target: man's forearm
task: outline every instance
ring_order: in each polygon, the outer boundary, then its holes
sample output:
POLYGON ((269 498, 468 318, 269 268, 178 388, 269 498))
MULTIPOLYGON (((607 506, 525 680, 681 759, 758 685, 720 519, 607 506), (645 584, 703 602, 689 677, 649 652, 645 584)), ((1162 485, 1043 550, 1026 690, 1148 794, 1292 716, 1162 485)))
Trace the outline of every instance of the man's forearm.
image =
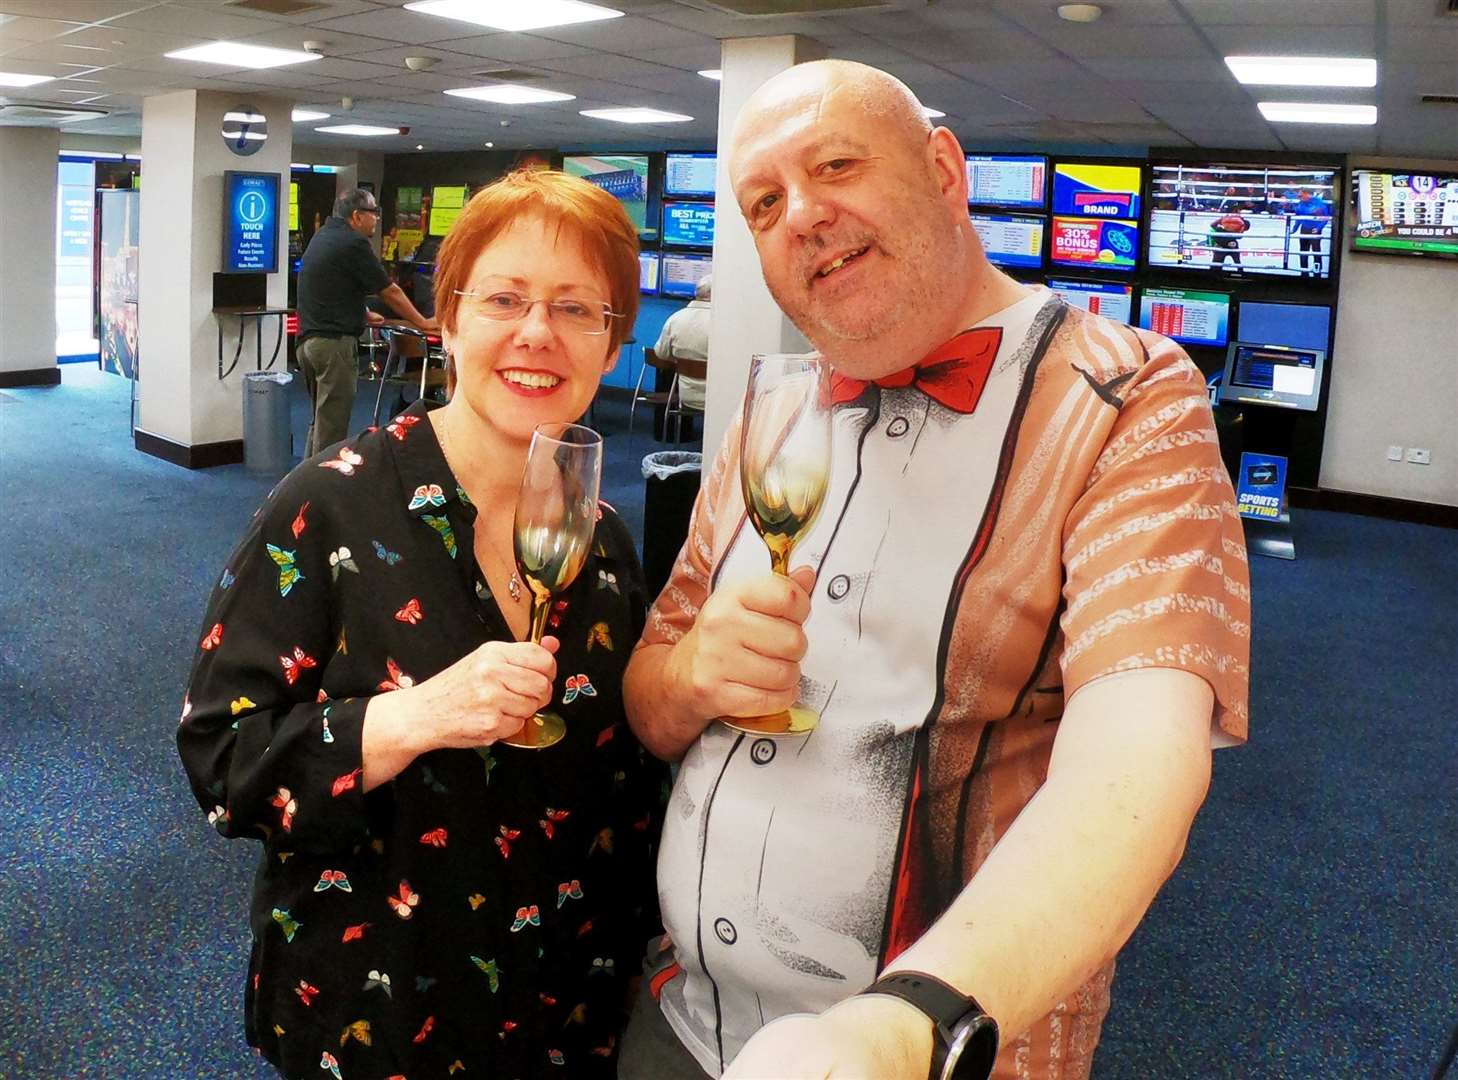
POLYGON ((665 761, 679 761, 704 729, 704 719, 695 715, 691 708, 682 703, 683 695, 675 684, 670 664, 673 645, 653 644, 637 649, 625 673, 623 687, 625 707, 630 726, 640 741, 651 753, 665 761))
POLYGON ((1182 672, 1161 672, 1175 681, 1190 680, 1127 708, 1117 690, 1090 684, 1080 731, 1060 731, 1046 781, 945 914, 886 970, 923 970, 973 996, 1000 1023, 1005 1041, 1015 1038, 1091 977, 1127 940, 1184 851, 1188 830, 1208 788, 1210 691, 1202 680, 1182 672), (1145 725, 1166 725, 1153 739, 1145 725))
POLYGON ((395 312, 413 324, 422 325, 428 322, 397 284, 392 283, 379 293, 380 299, 388 305, 395 312))

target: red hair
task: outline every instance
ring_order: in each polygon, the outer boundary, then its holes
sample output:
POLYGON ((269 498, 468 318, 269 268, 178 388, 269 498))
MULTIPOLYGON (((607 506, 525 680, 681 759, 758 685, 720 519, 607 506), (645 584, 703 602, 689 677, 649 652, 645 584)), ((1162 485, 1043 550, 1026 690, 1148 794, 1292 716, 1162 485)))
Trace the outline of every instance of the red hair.
POLYGON ((636 228, 617 199, 594 185, 558 171, 519 169, 479 190, 468 202, 440 247, 434 280, 435 311, 442 327, 454 333, 460 299, 456 290, 465 290, 475 261, 505 228, 522 216, 537 214, 550 224, 573 231, 580 238, 588 259, 606 278, 612 310, 622 317, 611 319, 610 348, 618 348, 632 333, 639 302, 638 236, 636 228))

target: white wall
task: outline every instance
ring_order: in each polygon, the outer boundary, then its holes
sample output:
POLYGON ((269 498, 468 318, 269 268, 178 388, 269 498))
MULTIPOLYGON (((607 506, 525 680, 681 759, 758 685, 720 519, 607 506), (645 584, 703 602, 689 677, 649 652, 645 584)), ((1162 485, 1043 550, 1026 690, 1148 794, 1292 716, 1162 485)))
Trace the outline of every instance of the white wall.
POLYGON ((0 371, 27 371, 56 367, 55 275, 57 162, 59 139, 55 128, 0 128, 0 371))
POLYGON ((60 135, 60 148, 62 152, 99 152, 138 155, 141 151, 141 138, 133 136, 115 136, 91 135, 67 133, 63 131, 60 135))
MULTIPOLYGON (((1343 254, 1338 315, 1320 482, 1322 488, 1448 505, 1458 505, 1458 261, 1352 253, 1343 254), (1427 466, 1385 460, 1388 445, 1429 448, 1433 463, 1427 466)), ((1352 167, 1406 167, 1458 171, 1458 162, 1424 162, 1353 158, 1352 167)))

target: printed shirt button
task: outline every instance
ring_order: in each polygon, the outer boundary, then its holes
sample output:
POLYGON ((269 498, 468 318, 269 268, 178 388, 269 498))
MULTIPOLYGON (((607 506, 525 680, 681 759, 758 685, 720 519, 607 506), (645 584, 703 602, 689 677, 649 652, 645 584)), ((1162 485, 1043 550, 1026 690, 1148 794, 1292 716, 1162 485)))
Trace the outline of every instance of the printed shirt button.
POLYGON ((753 762, 759 765, 766 765, 774 759, 777 750, 774 739, 757 739, 752 745, 750 755, 753 762))
POLYGON ((887 435, 891 438, 899 438, 905 435, 909 429, 909 421, 904 417, 896 417, 887 425, 887 435))
POLYGON ((733 945, 737 940, 737 932, 734 926, 728 919, 721 917, 715 920, 714 929, 716 935, 720 941, 727 945, 733 945))
POLYGON ((827 586, 827 593, 832 600, 839 600, 844 598, 850 590, 850 581, 848 576, 841 574, 831 578, 827 586))

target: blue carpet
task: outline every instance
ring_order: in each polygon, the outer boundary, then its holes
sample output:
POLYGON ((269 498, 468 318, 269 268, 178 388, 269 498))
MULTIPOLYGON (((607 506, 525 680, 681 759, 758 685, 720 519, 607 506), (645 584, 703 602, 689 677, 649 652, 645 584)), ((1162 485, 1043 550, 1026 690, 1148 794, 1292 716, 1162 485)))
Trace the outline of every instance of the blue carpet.
MULTIPOLYGON (((204 600, 222 562, 271 482, 235 466, 190 473, 132 450, 125 382, 70 364, 60 387, 0 393, 0 545, 6 556, 0 605, 0 865, 6 913, 0 920, 0 1076, 20 1078, 267 1078, 242 1041, 241 1004, 253 845, 219 840, 191 802, 171 740, 204 600)), ((1253 743, 1217 754, 1214 785, 1184 862, 1121 957, 1113 1009, 1094 1068, 1097 1080, 1229 1077, 1426 1077, 1458 1012, 1458 786, 1454 782, 1454 672, 1458 670, 1458 533, 1335 514, 1297 512, 1298 562, 1255 561, 1253 743)), ((609 436, 603 493, 641 535, 643 491, 638 459, 655 448, 642 420, 629 440, 623 403, 604 403, 595 424, 609 436)), ((294 388, 295 445, 303 444, 307 402, 294 388)), ((374 400, 365 383, 355 417, 365 423, 374 400)))

